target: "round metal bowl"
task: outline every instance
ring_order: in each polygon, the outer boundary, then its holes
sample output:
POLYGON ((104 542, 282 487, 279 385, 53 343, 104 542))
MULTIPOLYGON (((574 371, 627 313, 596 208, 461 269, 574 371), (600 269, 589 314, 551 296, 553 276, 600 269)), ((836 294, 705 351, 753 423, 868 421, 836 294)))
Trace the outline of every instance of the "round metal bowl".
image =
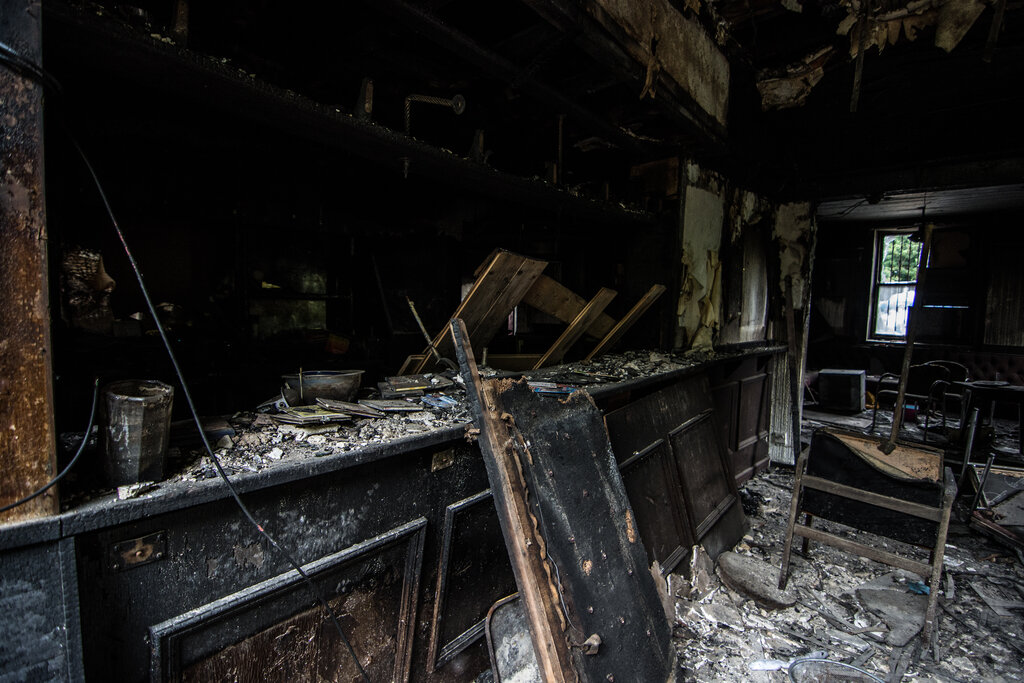
POLYGON ((340 371, 307 371, 282 376, 284 383, 282 392, 289 405, 294 406, 315 404, 317 398, 322 398, 352 402, 360 386, 363 370, 342 370, 340 371))

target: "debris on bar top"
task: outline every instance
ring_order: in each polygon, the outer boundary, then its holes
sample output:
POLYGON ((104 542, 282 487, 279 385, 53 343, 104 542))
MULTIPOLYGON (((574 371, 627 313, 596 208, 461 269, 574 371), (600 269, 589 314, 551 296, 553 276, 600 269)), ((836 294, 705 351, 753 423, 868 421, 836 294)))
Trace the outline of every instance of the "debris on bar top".
MULTIPOLYGON (((210 444, 228 475, 256 472, 293 460, 331 456, 471 422, 462 378, 452 372, 385 378, 386 395, 376 390, 371 398, 362 398, 355 402, 319 398, 315 406, 289 406, 281 393, 250 411, 239 412, 229 418, 203 417, 210 444)), ((517 374, 480 365, 483 378, 526 376, 535 392, 551 401, 563 398, 578 389, 660 375, 733 354, 701 351, 682 354, 646 350, 604 355, 590 361, 579 361, 517 374)), ((204 451, 190 418, 174 425, 166 470, 172 474, 149 493, 162 496, 177 485, 217 478, 216 468, 204 451)), ((110 489, 91 489, 67 497, 65 510, 112 493, 110 489)), ((68 435, 68 443, 78 443, 73 437, 82 435, 68 435)))
MULTIPOLYGON (((471 422, 461 377, 450 379, 441 374, 386 378, 387 398, 362 398, 353 403, 320 398, 316 407, 285 407, 275 414, 242 412, 228 420, 235 431, 229 446, 223 439, 214 451, 228 474, 259 471, 284 460, 328 456, 357 450, 368 446, 471 422)), ((542 396, 564 397, 579 388, 657 375, 695 365, 715 357, 712 353, 675 354, 655 351, 630 351, 525 373, 535 391, 542 396)), ((190 444, 190 451, 182 454, 186 463, 170 481, 198 481, 218 476, 214 465, 196 444, 190 444)), ((511 373, 480 366, 484 377, 507 376, 511 373)))

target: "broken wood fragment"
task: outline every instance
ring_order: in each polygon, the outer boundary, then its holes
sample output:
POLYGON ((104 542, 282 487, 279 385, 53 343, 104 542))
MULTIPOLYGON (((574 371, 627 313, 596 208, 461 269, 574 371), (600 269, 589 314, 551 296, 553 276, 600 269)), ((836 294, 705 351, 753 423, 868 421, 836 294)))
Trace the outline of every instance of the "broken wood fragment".
MULTIPOLYGON (((547 265, 546 261, 532 259, 506 251, 497 251, 477 278, 469 293, 456 310, 453 317, 464 320, 470 342, 473 347, 480 349, 490 341, 501 327, 511 310, 516 307, 547 265)), ((454 349, 448 326, 433 339, 432 346, 441 357, 448 357, 454 349)), ((424 358, 415 364, 406 363, 402 368, 408 370, 411 366, 411 374, 423 373, 433 360, 429 348, 424 351, 424 358)))
MULTIPOLYGON (((522 302, 569 325, 580 313, 587 304, 585 299, 549 276, 541 275, 524 295, 522 302)), ((607 335, 615 325, 615 320, 609 315, 600 313, 587 329, 586 333, 597 338, 601 338, 607 335)))
POLYGON ((580 312, 550 348, 541 357, 534 366, 535 370, 551 364, 561 363, 565 355, 590 325, 598 317, 617 294, 614 290, 602 287, 595 296, 580 312))
POLYGON ((586 361, 606 353, 614 347, 635 323, 661 295, 667 289, 663 285, 655 284, 648 291, 633 307, 601 340, 597 346, 586 356, 586 361))

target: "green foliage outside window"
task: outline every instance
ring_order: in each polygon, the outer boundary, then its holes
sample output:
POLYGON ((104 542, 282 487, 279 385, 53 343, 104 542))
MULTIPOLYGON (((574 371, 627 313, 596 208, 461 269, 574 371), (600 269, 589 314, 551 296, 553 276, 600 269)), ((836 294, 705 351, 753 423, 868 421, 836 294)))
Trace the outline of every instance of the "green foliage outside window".
POLYGON ((910 240, 908 235, 889 235, 884 237, 883 249, 880 274, 882 283, 903 282, 916 282, 918 263, 920 257, 921 245, 910 240))

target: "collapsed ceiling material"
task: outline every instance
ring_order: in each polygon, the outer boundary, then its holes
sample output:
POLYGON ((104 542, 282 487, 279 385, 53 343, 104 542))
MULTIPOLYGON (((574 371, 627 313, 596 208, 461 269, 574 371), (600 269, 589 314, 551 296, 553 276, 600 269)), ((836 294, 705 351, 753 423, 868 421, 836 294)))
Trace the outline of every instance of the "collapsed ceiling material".
MULTIPOLYGON (((865 52, 878 57, 899 46, 897 61, 908 59, 910 43, 917 43, 916 58, 934 61, 936 69, 943 69, 941 56, 931 54, 927 47, 933 46, 948 54, 956 50, 978 24, 972 44, 983 46, 977 59, 991 62, 1005 25, 1007 12, 1019 10, 1019 3, 1008 3, 1004 0, 790 0, 784 3, 726 0, 710 3, 709 14, 727 26, 729 51, 735 60, 753 67, 762 109, 768 111, 804 106, 811 91, 829 74, 834 78, 845 78, 848 65, 859 61, 858 72, 862 72, 865 52)), ((858 97, 861 83, 854 79, 854 97, 858 97)))

